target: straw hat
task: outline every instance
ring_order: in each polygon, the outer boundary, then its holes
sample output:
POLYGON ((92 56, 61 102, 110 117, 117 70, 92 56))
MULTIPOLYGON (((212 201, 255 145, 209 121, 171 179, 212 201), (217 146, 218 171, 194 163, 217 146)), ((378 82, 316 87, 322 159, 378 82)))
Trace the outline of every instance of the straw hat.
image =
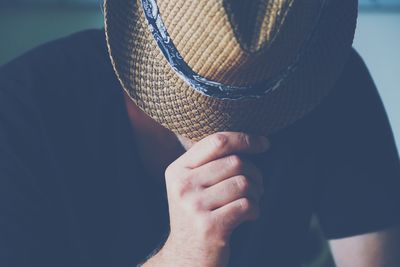
POLYGON ((354 35, 357 13, 357 0, 123 0, 106 0, 104 6, 106 37, 112 63, 123 88, 131 98, 143 111, 168 129, 195 141, 217 131, 241 131, 253 134, 269 135, 295 122, 316 107, 334 86, 349 55, 354 35))

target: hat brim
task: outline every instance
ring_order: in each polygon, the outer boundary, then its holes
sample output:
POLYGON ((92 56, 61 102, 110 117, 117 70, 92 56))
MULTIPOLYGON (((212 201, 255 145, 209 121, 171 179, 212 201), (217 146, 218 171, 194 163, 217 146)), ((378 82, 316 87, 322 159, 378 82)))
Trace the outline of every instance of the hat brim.
POLYGON ((106 37, 110 56, 113 66, 123 88, 135 103, 147 114, 159 123, 177 134, 184 136, 194 141, 201 139, 210 134, 222 131, 236 131, 268 136, 289 125, 303 117, 318 105, 333 87, 341 72, 350 52, 356 24, 357 5, 352 1, 329 1, 329 12, 325 12, 318 26, 316 33, 317 37, 308 46, 307 53, 291 76, 275 90, 262 97, 256 99, 224 100, 213 98, 202 94, 193 89, 173 71, 159 50, 148 29, 139 0, 124 0, 110 1, 106 0, 104 5, 106 37))

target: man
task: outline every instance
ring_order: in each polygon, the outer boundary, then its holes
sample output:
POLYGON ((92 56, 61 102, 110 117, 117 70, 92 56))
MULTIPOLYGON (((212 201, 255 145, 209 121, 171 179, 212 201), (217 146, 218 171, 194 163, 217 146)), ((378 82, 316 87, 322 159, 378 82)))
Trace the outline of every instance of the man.
POLYGON ((399 236, 400 164, 387 117, 374 85, 361 59, 351 47, 356 15, 356 1, 190 1, 176 0, 148 1, 108 0, 105 5, 107 44, 101 30, 86 31, 42 46, 3 66, 0 72, 0 210, 1 217, 0 266, 284 266, 300 266, 304 252, 304 243, 312 214, 316 214, 339 267, 399 266, 399 236))

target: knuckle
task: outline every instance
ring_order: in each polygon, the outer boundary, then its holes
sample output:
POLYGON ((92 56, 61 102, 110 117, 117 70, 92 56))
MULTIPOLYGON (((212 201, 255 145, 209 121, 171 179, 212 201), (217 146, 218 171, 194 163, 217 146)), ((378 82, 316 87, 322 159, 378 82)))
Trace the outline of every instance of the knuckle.
POLYGON ((176 192, 179 187, 179 180, 177 175, 173 167, 169 166, 165 171, 165 176, 166 188, 168 192, 169 193, 174 192, 172 193, 176 192))
POLYGON ((250 199, 244 198, 243 198, 239 200, 240 208, 243 212, 247 212, 251 211, 251 204, 249 200, 250 199))
POLYGON ((236 220, 235 216, 231 214, 226 214, 225 216, 220 218, 217 222, 217 228, 221 230, 219 231, 223 233, 229 233, 232 228, 232 227, 236 220))
POLYGON ((187 193, 190 192, 193 188, 193 178, 190 176, 182 179, 181 179, 180 183, 178 187, 178 194, 181 198, 182 197, 187 193))
POLYGON ((164 173, 165 177, 165 178, 169 180, 170 178, 171 177, 172 177, 174 172, 173 170, 173 166, 172 164, 170 165, 166 168, 164 173))
POLYGON ((240 192, 244 192, 249 190, 249 186, 250 186, 248 179, 244 176, 242 175, 238 175, 240 176, 236 176, 235 181, 237 187, 240 192))
POLYGON ((234 224, 236 220, 235 216, 231 213, 227 213, 222 216, 214 216, 211 220, 212 224, 209 228, 215 233, 213 234, 223 238, 230 235, 231 232, 234 224))
POLYGON ((237 155, 230 155, 228 158, 229 164, 230 162, 231 167, 238 171, 242 169, 243 165, 243 163, 239 156, 237 155))
POLYGON ((190 204, 192 209, 197 212, 203 210, 203 205, 204 207, 202 200, 199 198, 194 198, 191 200, 191 204, 190 204))
POLYGON ((166 168, 164 171, 164 175, 166 180, 176 183, 179 182, 180 178, 187 174, 187 171, 183 168, 179 166, 175 165, 174 161, 173 163, 166 167, 166 168))
POLYGON ((244 133, 240 133, 238 136, 239 141, 243 146, 248 147, 250 146, 250 137, 249 135, 244 133))
POLYGON ((227 142, 227 138, 224 134, 220 133, 216 133, 218 134, 214 134, 210 139, 210 140, 215 148, 219 149, 223 148, 226 144, 227 142))

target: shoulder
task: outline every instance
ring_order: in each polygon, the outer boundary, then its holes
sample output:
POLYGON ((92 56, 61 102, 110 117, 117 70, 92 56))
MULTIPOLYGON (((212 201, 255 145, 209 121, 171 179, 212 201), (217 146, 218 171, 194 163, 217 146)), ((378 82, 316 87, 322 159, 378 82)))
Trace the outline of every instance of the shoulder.
POLYGON ((77 61, 83 61, 94 56, 95 54, 104 49, 105 43, 104 30, 96 29, 92 29, 75 33, 56 40, 50 41, 32 49, 11 61, 2 66, 2 70, 12 68, 22 64, 35 64, 40 68, 47 63, 64 63, 58 61, 61 59, 67 63, 77 61))
POLYGON ((313 119, 308 122, 307 130, 312 136, 312 144, 317 156, 317 167, 319 171, 317 211, 321 224, 327 238, 332 239, 381 230, 394 225, 398 225, 400 220, 398 209, 400 184, 400 161, 390 123, 384 106, 377 89, 365 64, 357 52, 353 50, 335 87, 330 94, 311 116, 313 119))
MULTIPOLYGON (((319 147, 323 147, 325 151, 328 147, 327 140, 341 142, 346 149, 350 149, 358 141, 365 139, 371 140, 375 138, 380 138, 393 139, 392 132, 385 109, 377 88, 364 61, 354 48, 352 50, 340 76, 331 91, 314 110, 299 123, 297 128, 305 135, 310 135, 310 142, 317 144, 319 147)), ((335 143, 332 149, 338 148, 335 143)))
POLYGON ((0 67, 0 90, 7 90, 15 89, 19 91, 34 90, 36 94, 54 92, 67 93, 62 89, 70 90, 76 87, 77 83, 81 84, 98 83, 98 80, 112 77, 112 75, 105 75, 112 73, 112 68, 109 60, 105 42, 104 30, 85 30, 60 39, 49 42, 33 49, 4 65, 0 67))
MULTIPOLYGON (((25 105, 35 105, 41 109, 43 113, 54 112, 58 109, 63 109, 78 105, 89 105, 92 99, 107 97, 111 90, 109 89, 118 85, 107 51, 104 30, 97 29, 79 32, 63 38, 49 42, 33 49, 4 65, 0 67, 0 88, 1 102, 11 101, 11 99, 16 99, 25 105)), ((10 112, 9 108, 6 112, 10 112)))
POLYGON ((104 30, 87 30, 50 42, 35 48, 10 62, 0 67, 0 118, 6 118, 0 121, 0 129, 12 133, 19 132, 28 139, 33 136, 32 130, 43 131, 38 127, 49 129, 64 129, 69 130, 81 127, 78 121, 93 119, 93 116, 99 116, 98 111, 103 107, 98 104, 115 100, 111 96, 118 95, 118 90, 113 90, 119 85, 114 73, 109 59, 105 41, 104 30), (5 121, 9 121, 6 127, 1 127, 5 121), (24 129, 30 129, 27 133, 24 129), (83 118, 84 113, 87 117, 83 118))
POLYGON ((341 123, 353 119, 352 115, 365 115, 361 117, 369 116, 365 112, 373 111, 369 107, 374 106, 375 109, 381 109, 383 108, 378 91, 370 74, 368 69, 363 60, 356 50, 352 49, 349 57, 344 67, 341 75, 338 79, 334 87, 328 96, 323 101, 317 111, 325 118, 328 116, 332 118, 340 116, 342 118, 341 123))
POLYGON ((321 160, 326 158, 326 161, 334 160, 333 162, 343 159, 345 155, 358 156, 364 157, 370 155, 371 145, 379 145, 375 140, 377 139, 385 143, 385 149, 391 154, 393 158, 396 150, 394 143, 394 139, 386 112, 378 91, 366 65, 357 51, 353 48, 343 69, 334 86, 330 92, 314 110, 286 130, 288 138, 292 138, 303 145, 298 145, 300 149, 306 149, 314 154, 321 160))
POLYGON ((353 49, 340 77, 332 91, 311 116, 314 117, 309 122, 308 131, 314 132, 313 137, 319 149, 319 154, 326 154, 330 153, 331 156, 326 155, 327 160, 333 162, 343 162, 343 164, 352 164, 354 168, 361 168, 366 170, 366 163, 376 166, 382 166, 390 163, 393 169, 398 167, 398 155, 391 126, 383 103, 378 90, 361 56, 353 49), (383 159, 387 159, 386 163, 382 162, 383 159))

